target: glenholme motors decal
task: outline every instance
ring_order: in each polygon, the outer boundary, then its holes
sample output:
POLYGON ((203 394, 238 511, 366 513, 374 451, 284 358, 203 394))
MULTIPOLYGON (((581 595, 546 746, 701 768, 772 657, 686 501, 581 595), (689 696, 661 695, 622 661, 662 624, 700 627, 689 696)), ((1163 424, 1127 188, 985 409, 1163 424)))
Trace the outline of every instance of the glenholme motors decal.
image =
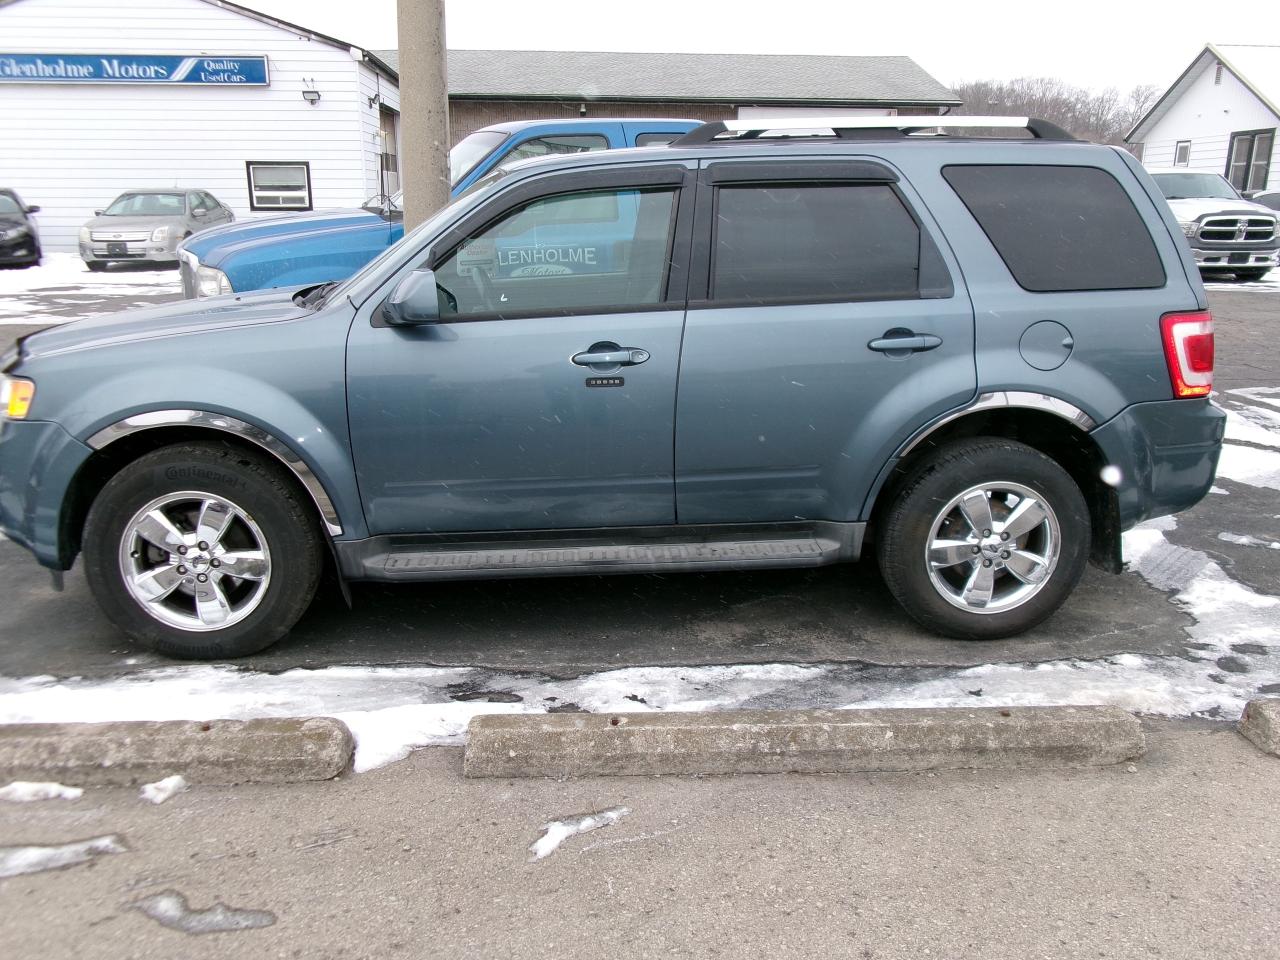
POLYGON ((0 83, 150 83, 154 84, 268 86, 270 81, 267 56, 219 55, 75 54, 0 53, 0 83))

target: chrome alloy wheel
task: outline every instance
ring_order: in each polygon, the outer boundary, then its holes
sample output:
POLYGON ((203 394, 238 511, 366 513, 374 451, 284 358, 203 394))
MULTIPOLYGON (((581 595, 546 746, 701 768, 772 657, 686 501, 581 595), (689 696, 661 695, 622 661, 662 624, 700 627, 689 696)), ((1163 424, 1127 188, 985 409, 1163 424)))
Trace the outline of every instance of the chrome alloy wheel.
POLYGON ((120 542, 119 563, 125 586, 139 606, 160 622, 183 631, 202 632, 224 629, 244 619, 257 608, 265 596, 270 581, 271 563, 269 548, 260 528, 248 513, 224 498, 194 490, 165 494, 142 507, 127 524, 120 542))
POLYGON ((1018 483, 1002 481, 972 486, 948 502, 934 519, 927 542, 925 561, 933 586, 948 603, 972 613, 993 614, 1015 609, 1035 596, 1048 581, 1057 564, 1061 550, 1060 527, 1052 506, 1038 493, 1018 483))

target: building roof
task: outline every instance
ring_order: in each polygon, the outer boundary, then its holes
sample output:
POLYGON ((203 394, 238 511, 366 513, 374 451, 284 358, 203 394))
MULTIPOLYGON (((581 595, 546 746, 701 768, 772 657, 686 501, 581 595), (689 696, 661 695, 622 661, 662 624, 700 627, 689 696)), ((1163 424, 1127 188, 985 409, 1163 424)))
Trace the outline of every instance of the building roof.
MULTIPOLYGON (((933 106, 959 105, 962 100, 907 56, 837 56, 469 50, 449 50, 448 83, 450 96, 513 99, 641 100, 688 101, 856 103, 915 104, 933 106)), ((398 70, 398 51, 374 51, 378 58, 398 70)))
POLYGON ((1207 44, 1174 83, 1126 135, 1125 142, 1137 142, 1142 140, 1153 126, 1163 117, 1182 94, 1209 68, 1219 62, 1280 119, 1280 45, 1221 45, 1207 44))
MULTIPOLYGON (((319 32, 244 6, 231 0, 202 0, 209 4, 284 30, 295 33, 340 49, 351 51, 354 55, 393 80, 397 79, 396 71, 375 54, 357 46, 319 32)), ((0 8, 18 3, 21 0, 0 0, 0 8)))

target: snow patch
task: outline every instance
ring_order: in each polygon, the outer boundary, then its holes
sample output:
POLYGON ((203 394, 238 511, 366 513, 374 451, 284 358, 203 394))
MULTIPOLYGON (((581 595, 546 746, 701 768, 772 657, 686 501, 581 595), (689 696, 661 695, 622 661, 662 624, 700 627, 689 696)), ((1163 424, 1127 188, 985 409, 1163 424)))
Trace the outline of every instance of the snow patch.
POLYGON ((605 810, 576 816, 562 820, 551 821, 543 825, 544 834, 529 849, 531 854, 530 862, 538 861, 550 855, 569 837, 612 825, 630 812, 628 807, 614 807, 605 810))
POLYGON ((131 903, 129 908, 138 910, 165 927, 190 934, 227 932, 268 927, 276 922, 276 916, 268 911, 231 908, 220 902, 204 910, 194 910, 189 907, 185 896, 176 890, 166 890, 131 903))
POLYGON ((55 846, 24 846, 0 847, 0 878, 5 878, 64 868, 88 862, 102 855, 128 852, 128 848, 117 835, 113 834, 55 846))
POLYGON ((1188 630, 1196 646, 1183 657, 1156 657, 1127 654, 1093 661, 1068 660, 1028 665, 1008 663, 987 664, 926 681, 908 684, 846 706, 853 707, 948 707, 973 706, 972 688, 981 687, 983 706, 998 706, 1110 704, 1141 713, 1165 716, 1209 715, 1235 720, 1261 684, 1278 679, 1276 669, 1265 670, 1255 661, 1245 673, 1217 669, 1217 660, 1226 656, 1242 659, 1232 649, 1243 642, 1271 648, 1280 643, 1280 598, 1256 592, 1232 579, 1204 553, 1169 544, 1162 532, 1143 525, 1124 534, 1124 558, 1155 587, 1176 592, 1172 600, 1198 621, 1188 630))
POLYGON ((520 704, 499 704, 474 701, 465 703, 455 702, 439 704, 411 704, 376 710, 339 713, 333 715, 348 726, 356 742, 356 750, 353 765, 354 772, 363 772, 406 758, 413 748, 461 742, 471 719, 477 715, 497 713, 527 713, 536 709, 520 704))
POLYGON ((172 775, 161 780, 143 785, 140 790, 140 799, 157 805, 162 803, 178 793, 188 789, 188 782, 180 775, 172 775))
POLYGON ((1280 550, 1280 541, 1274 541, 1260 538, 1249 535, 1243 535, 1226 532, 1218 533, 1218 540, 1244 546, 1259 547, 1276 550, 1280 550))
POLYGON ((1204 282, 1204 288, 1208 291, 1223 292, 1274 293, 1280 292, 1280 270, 1271 269, 1262 280, 1245 282, 1220 280, 1204 282))
POLYGON ((1241 445, 1229 442, 1223 444, 1217 471, 1217 476, 1254 486, 1280 490, 1280 452, 1241 445))
POLYGON ((61 323, 122 309, 118 305, 106 310, 91 309, 110 298, 137 297, 141 303, 148 303, 159 297, 181 295, 181 275, 175 270, 140 271, 132 269, 91 273, 77 255, 64 253, 48 253, 40 267, 0 271, 0 325, 39 323, 61 323), (51 314, 51 309, 58 307, 81 306, 85 310, 74 318, 51 314))
POLYGON ((1265 447, 1280 448, 1280 413, 1273 427, 1269 413, 1258 407, 1249 407, 1241 408, 1223 406, 1228 418, 1224 435, 1226 441, 1252 444, 1265 447))
POLYGON ((0 789, 0 800, 21 803, 58 799, 75 800, 80 798, 84 792, 82 788, 65 786, 55 782, 39 782, 15 781, 0 789))
POLYGON ((277 674, 254 673, 226 666, 168 667, 105 680, 0 677, 0 723, 81 722, 304 716, 334 716, 347 724, 356 740, 355 769, 362 772, 405 757, 414 747, 461 742, 471 718, 482 713, 544 712, 552 702, 572 702, 592 712, 658 709, 726 709, 758 697, 779 697, 829 675, 829 667, 776 664, 693 668, 629 668, 557 682, 537 675, 500 675, 495 679, 486 671, 470 668, 330 667, 322 670, 296 669, 277 674), (452 700, 451 687, 499 686, 521 699, 511 704, 452 700))

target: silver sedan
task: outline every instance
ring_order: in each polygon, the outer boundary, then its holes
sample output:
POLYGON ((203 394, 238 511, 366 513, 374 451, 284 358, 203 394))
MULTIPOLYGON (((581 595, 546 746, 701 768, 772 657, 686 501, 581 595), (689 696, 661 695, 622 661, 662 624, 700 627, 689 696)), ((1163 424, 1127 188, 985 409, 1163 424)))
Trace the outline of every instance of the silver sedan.
POLYGON ((102 271, 111 262, 150 262, 172 264, 178 261, 176 249, 183 239, 205 228, 234 221, 233 212, 206 191, 201 189, 161 190, 138 189, 122 193, 104 210, 99 210, 79 231, 80 256, 92 271, 102 271))

